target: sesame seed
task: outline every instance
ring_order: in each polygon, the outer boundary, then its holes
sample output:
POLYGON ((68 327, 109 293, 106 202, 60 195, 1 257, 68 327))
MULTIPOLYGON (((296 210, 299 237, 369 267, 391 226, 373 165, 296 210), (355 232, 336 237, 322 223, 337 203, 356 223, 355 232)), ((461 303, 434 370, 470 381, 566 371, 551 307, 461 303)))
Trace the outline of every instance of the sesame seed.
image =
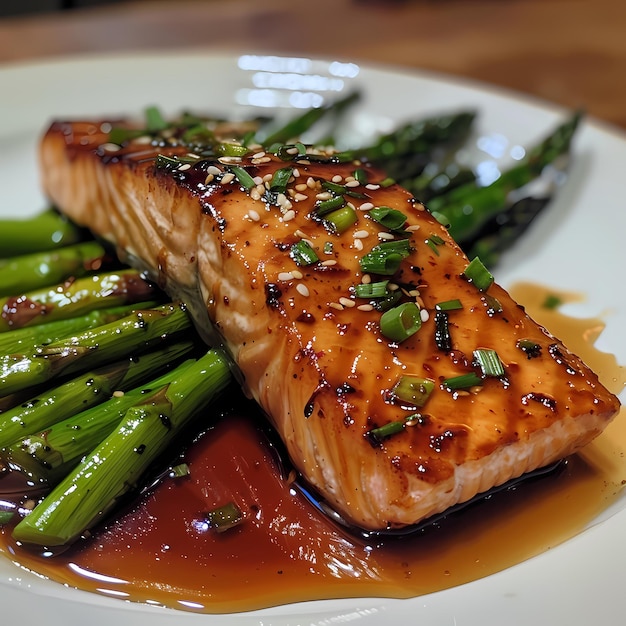
POLYGON ((262 164, 267 163, 271 161, 271 157, 265 156, 263 157, 258 158, 254 158, 250 161, 254 164, 262 164))
POLYGON ((296 178, 300 177, 300 171, 296 168, 295 167, 292 171, 292 174, 294 178, 296 178))
POLYGON ((308 297, 309 295, 309 290, 306 285, 302 283, 298 283, 296 286, 296 290, 303 296, 308 297))
POLYGON ((300 202, 308 199, 308 197, 306 194, 300 193, 296 193, 293 198, 295 201, 300 202))
POLYGON ((287 155, 288 154, 293 155, 298 154, 299 150, 298 147, 291 147, 286 150, 287 155))
POLYGON ((224 156, 218 158, 218 162, 225 164, 237 164, 242 162, 241 157, 231 156, 224 156))
POLYGON ((258 152, 253 155, 252 156, 253 159, 259 159, 265 157, 266 155, 265 151, 261 151, 259 152, 258 152))
POLYGON ((345 186, 351 188, 359 186, 360 182, 356 180, 352 180, 345 183, 345 186))
POLYGON ((113 143, 105 143, 100 146, 100 148, 109 152, 116 152, 120 150, 121 146, 118 145, 113 143))
POLYGON ((293 277, 294 278, 299 280, 303 278, 303 273, 298 270, 292 270, 291 273, 293 277))
POLYGON ((400 287, 399 285, 395 283, 389 282, 387 286, 387 289, 390 291, 396 291, 401 288, 400 287))
POLYGON ((293 279, 293 274, 290 272, 280 272, 277 277, 279 281, 289 281, 293 279))
POLYGON ((392 240, 395 238, 393 234, 385 232, 379 232, 378 234, 378 238, 381 240, 392 240))
POLYGON ((309 188, 306 183, 300 183, 296 185, 295 186, 295 190, 298 192, 303 192, 307 190, 309 188))
POLYGON ((420 296, 415 297, 415 299, 416 304, 421 308, 425 308, 425 304, 423 300, 420 296))
POLYGON ((429 313, 427 309, 421 309, 420 312, 420 317, 422 322, 424 322, 428 321, 429 317, 429 313))
POLYGON ((360 251, 362 251, 364 247, 364 245, 361 239, 357 238, 355 238, 353 242, 353 244, 354 248, 360 251))
POLYGON ((264 184, 258 184, 255 188, 260 195, 263 195, 265 192, 265 188, 264 184))
POLYGON ((420 295, 420 294, 419 290, 415 289, 413 289, 408 291, 408 295, 412 297, 419 297, 420 295))
POLYGON ((341 297, 338 302, 343 306, 348 308, 352 308, 356 305, 355 301, 345 297, 341 297))
POLYGON ((358 239, 361 239, 366 238, 369 236, 369 232, 366 230, 358 230, 360 231, 356 231, 353 236, 358 239))
POLYGON ((117 390, 112 393, 113 397, 119 398, 124 396, 125 394, 125 392, 121 390, 117 390))
POLYGON ((235 175, 230 172, 223 175, 220 181, 222 185, 226 185, 230 183, 235 179, 235 175))
POLYGON ((321 265, 326 266, 333 266, 337 264, 337 261, 333 259, 329 259, 322 262, 321 265))
POLYGON ((273 175, 270 173, 269 173, 264 176, 263 175, 262 182, 264 183, 268 183, 272 181, 273 175))
POLYGON ((359 210, 366 211, 368 211, 374 208, 374 204, 370 202, 367 202, 360 205, 359 210))
POLYGON ((256 222, 260 221, 260 217, 259 213, 255 210, 251 208, 248 212, 248 217, 252 220, 256 222))
POLYGON ((250 195, 251 199, 256 200, 260 200, 262 196, 262 194, 258 192, 258 187, 255 187, 250 191, 250 195))
POLYGON ((255 185, 262 185, 264 184, 264 180, 261 176, 257 176, 253 178, 255 185))
POLYGON ((223 172, 222 171, 221 169, 214 165, 210 165, 207 169, 207 173, 210 174, 215 175, 213 176, 219 175, 223 172))
POLYGON ((214 179, 216 177, 211 173, 206 176, 204 183, 206 185, 210 184, 214 179))
POLYGON ((369 304, 363 304, 357 306, 357 309, 361 311, 371 311, 374 309, 373 305, 369 304))
POLYGON ((316 195, 316 199, 321 200, 321 201, 328 200, 332 198, 332 194, 329 192, 325 191, 317 194, 316 195))
POLYGON ((367 184, 366 187, 369 190, 378 190, 380 187, 380 185, 376 184, 367 184))
POLYGON ((291 209, 290 209, 282 216, 283 221, 290 221, 294 219, 296 215, 295 211, 291 209))
POLYGON ((344 308, 341 304, 335 302, 331 302, 328 306, 333 309, 341 311, 345 309, 344 308))
POLYGON ((298 229, 294 232, 294 235, 302 239, 306 238, 308 236, 302 230, 298 229))
POLYGON ((362 281, 360 281, 364 284, 370 284, 371 282, 371 276, 368 274, 364 274, 362 277, 362 281))
POLYGON ((414 232, 418 231, 421 227, 420 225, 414 224, 416 225, 411 225, 406 227, 405 230, 409 232, 414 232))
POLYGON ((339 183, 343 180, 341 176, 342 175, 336 174, 338 175, 334 175, 331 180, 335 183, 339 183))
POLYGON ((306 183, 308 187, 312 189, 316 188, 317 185, 316 180, 309 176, 306 183))
POLYGON ((191 167, 192 166, 188 163, 186 163, 181 165, 176 169, 179 171, 185 171, 190 169, 191 167))

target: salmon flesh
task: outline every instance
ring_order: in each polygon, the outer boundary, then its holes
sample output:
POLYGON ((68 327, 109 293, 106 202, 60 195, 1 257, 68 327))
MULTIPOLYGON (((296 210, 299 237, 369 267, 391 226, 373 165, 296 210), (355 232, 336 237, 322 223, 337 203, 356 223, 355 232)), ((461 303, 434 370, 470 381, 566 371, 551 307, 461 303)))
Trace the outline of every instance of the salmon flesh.
POLYGON ((294 465, 325 502, 350 525, 369 530, 391 530, 412 525, 501 484, 570 455, 596 437, 619 411, 619 402, 580 359, 526 314, 504 289, 471 273, 468 258, 420 202, 366 163, 340 162, 295 144, 274 154, 240 150, 235 155, 191 153, 174 135, 156 140, 142 137, 111 145, 106 122, 54 122, 42 138, 40 154, 43 189, 51 201, 74 221, 114 244, 124 261, 147 273, 172 297, 186 302, 203 337, 229 354, 246 392, 257 401, 281 437, 294 465))

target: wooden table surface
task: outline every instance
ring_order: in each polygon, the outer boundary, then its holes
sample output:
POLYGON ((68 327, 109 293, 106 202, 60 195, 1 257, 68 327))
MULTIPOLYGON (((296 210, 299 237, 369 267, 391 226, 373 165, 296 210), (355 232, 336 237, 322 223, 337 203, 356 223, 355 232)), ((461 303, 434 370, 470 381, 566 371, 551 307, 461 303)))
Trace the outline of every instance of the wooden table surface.
POLYGON ((374 0, 228 0, 164 1, 147 0, 114 3, 107 6, 0 19, 0 64, 95 52, 192 49, 293 54, 398 65, 441 72, 507 87, 569 107, 584 107, 589 114, 626 130, 626 2, 620 0, 400 0, 383 2, 374 0))

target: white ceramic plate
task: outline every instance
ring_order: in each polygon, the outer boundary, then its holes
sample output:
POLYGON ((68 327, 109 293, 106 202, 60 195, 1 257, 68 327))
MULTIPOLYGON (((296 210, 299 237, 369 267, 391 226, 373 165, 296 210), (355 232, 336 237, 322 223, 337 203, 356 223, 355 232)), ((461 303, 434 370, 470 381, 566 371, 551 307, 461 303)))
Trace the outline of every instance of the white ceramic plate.
MULTIPOLYGON (((233 113, 236 97, 266 102, 276 97, 307 104, 319 96, 319 91, 339 89, 342 81, 361 87, 367 95, 351 120, 350 132, 363 136, 387 129, 398 120, 469 106, 480 110, 480 130, 509 151, 513 145, 528 145, 549 130, 565 114, 557 108, 484 87, 421 74, 360 67, 337 65, 320 61, 243 58, 246 63, 259 62, 272 72, 259 73, 238 68, 238 57, 195 54, 168 54, 62 60, 43 64, 0 67, 0 216, 22 216, 39 211, 45 205, 38 189, 35 150, 37 137, 52 117, 92 116, 123 113, 138 114, 147 104, 156 104, 170 112, 185 108, 233 113), (318 76, 294 84, 299 71, 318 76), (258 84, 250 93, 253 74, 258 84)), ((350 623, 378 626, 390 623, 435 626, 547 626, 621 623, 626 613, 626 539, 626 498, 622 498, 580 535, 549 552, 496 575, 446 591, 406 601, 371 599, 303 603, 243 614, 221 616, 197 615, 128 603, 72 590, 25 572, 6 559, 0 559, 0 610, 4 622, 45 623, 49 626, 74 624, 139 626, 148 618, 153 626, 165 624, 220 626, 321 626, 350 623)), ((507 255, 496 274, 504 285, 526 279, 564 290, 586 293, 586 304, 577 305, 574 314, 603 316, 608 324, 597 346, 617 355, 619 363, 626 363, 626 293, 620 277, 626 262, 626 215, 625 136, 590 120, 586 122, 576 138, 576 157, 569 182, 549 211, 533 224, 532 232, 507 255)))

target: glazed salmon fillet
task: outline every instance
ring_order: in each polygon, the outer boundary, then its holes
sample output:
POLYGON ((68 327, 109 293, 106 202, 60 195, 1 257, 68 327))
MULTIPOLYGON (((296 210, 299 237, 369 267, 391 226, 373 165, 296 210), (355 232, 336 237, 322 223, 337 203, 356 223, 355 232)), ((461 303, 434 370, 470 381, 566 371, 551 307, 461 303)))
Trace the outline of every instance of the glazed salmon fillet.
POLYGON ((42 139, 40 153, 43 188, 50 200, 70 218, 113 244, 128 263, 146 272, 173 297, 185 301, 206 341, 225 348, 247 393, 257 401, 281 437, 298 472, 347 523, 367 530, 389 530, 414 524, 508 481, 572 454, 597 436, 619 411, 619 400, 599 383, 597 376, 557 339, 533 321, 511 297, 462 252, 439 222, 411 195, 371 167, 305 151, 301 145, 285 146, 276 154, 238 148, 235 154, 196 154, 172 135, 156 141, 141 137, 116 144, 110 142, 108 122, 54 122, 42 139))

